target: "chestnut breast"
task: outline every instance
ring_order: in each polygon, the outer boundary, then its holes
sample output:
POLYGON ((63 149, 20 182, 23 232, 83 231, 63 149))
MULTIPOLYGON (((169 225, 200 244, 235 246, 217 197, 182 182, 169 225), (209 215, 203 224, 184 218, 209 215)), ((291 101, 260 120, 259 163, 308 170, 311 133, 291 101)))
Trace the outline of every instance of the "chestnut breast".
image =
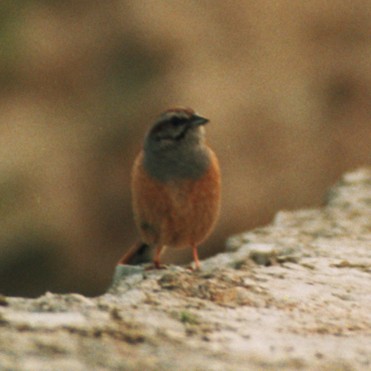
MULTIPOLYGON (((168 173, 160 172, 158 177, 153 176, 154 168, 150 169, 146 163, 146 155, 144 149, 140 152, 134 164, 132 178, 132 191, 134 216, 143 241, 152 245, 174 247, 187 247, 200 244, 210 233, 218 217, 220 200, 220 173, 218 161, 212 150, 205 145, 204 150, 202 164, 189 176, 184 175, 167 176, 168 173)), ((184 171, 179 166, 178 171, 184 171)))

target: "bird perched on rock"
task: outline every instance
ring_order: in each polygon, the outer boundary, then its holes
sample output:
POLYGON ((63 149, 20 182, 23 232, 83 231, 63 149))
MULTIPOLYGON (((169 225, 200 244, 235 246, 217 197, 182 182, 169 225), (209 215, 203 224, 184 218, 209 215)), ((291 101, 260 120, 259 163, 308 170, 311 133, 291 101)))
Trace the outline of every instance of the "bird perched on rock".
POLYGON ((133 210, 136 224, 139 230, 141 241, 133 246, 125 256, 120 260, 119 264, 136 264, 148 261, 151 249, 155 250, 153 261, 156 268, 160 268, 160 256, 166 247, 175 248, 192 247, 196 270, 200 267, 197 248, 210 234, 218 217, 220 205, 220 172, 218 160, 215 154, 205 142, 205 130, 204 126, 209 120, 197 114, 191 108, 176 108, 165 111, 155 122, 146 134, 143 147, 134 163, 132 171, 132 190, 133 210))

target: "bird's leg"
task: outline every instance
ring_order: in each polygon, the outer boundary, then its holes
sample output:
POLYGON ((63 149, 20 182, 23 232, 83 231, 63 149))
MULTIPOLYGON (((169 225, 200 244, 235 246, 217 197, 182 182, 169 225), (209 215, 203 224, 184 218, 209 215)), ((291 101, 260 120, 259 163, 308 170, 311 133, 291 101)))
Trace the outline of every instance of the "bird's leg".
POLYGON ((154 257, 153 261, 155 269, 161 269, 165 268, 160 264, 160 257, 164 247, 162 246, 158 246, 156 249, 155 257, 154 257))
POLYGON ((193 245, 192 247, 193 251, 193 257, 195 265, 195 270, 200 270, 200 262, 198 256, 198 252, 197 245, 193 245))

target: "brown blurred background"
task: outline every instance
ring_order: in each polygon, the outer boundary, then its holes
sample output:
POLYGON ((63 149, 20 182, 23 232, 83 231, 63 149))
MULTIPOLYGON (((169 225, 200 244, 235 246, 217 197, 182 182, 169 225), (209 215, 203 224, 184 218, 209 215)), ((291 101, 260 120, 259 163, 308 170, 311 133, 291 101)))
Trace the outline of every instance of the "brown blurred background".
MULTIPOLYGON (((34 296, 47 290, 62 292, 73 291, 93 295, 103 292, 109 283, 116 262, 136 237, 130 206, 130 169, 147 127, 162 110, 175 105, 190 106, 213 121, 208 128, 208 139, 219 155, 223 172, 223 202, 221 218, 216 231, 199 254, 204 257, 223 250, 226 236, 268 223, 277 210, 320 205, 326 190, 344 171, 371 162, 371 2, 367 0, 256 1, 198 0, 95 1, 73 0, 3 0, 0 8, 0 294, 34 296)), ((188 262, 191 258, 191 250, 178 253, 169 251, 165 259, 174 262, 188 262)))

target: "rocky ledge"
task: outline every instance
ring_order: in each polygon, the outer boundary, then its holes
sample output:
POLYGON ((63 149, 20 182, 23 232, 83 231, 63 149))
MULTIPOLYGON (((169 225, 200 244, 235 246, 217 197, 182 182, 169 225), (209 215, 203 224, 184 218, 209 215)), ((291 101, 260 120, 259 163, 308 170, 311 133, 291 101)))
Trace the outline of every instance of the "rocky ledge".
POLYGON ((0 370, 7 370, 189 370, 244 370, 248 369, 295 370, 371 370, 371 169, 361 169, 347 175, 328 193, 326 204, 323 208, 278 213, 271 225, 233 237, 227 243, 227 251, 203 262, 201 272, 192 272, 180 266, 158 271, 149 271, 139 267, 122 266, 117 268, 113 285, 105 295, 92 299, 77 294, 61 295, 49 293, 36 299, 0 297, 0 370))

